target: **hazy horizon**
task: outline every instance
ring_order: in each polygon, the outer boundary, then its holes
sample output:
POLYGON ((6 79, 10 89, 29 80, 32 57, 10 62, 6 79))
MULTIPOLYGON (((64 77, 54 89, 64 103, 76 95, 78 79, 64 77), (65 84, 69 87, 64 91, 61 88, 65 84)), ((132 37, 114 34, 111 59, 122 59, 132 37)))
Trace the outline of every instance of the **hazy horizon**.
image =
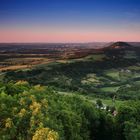
POLYGON ((134 43, 140 43, 140 41, 108 41, 104 42, 106 41, 95 42, 97 41, 93 42, 20 42, 16 41, 18 42, 0 42, 0 44, 90 44, 94 43, 92 44, 97 43, 110 43, 121 42, 134 43))

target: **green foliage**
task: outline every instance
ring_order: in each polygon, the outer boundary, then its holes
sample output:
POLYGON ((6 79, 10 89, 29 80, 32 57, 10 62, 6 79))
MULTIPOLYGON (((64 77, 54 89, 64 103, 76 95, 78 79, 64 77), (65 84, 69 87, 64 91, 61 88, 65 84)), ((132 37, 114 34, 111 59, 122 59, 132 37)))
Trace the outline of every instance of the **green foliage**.
POLYGON ((44 123, 47 121, 48 117, 47 115, 48 111, 48 104, 47 100, 40 96, 40 98, 38 98, 32 93, 35 92, 33 91, 42 93, 44 91, 43 87, 39 87, 39 86, 33 88, 29 90, 29 85, 22 82, 17 82, 19 83, 13 84, 11 83, 5 86, 9 86, 9 88, 4 90, 6 93, 2 92, 0 95, 0 102, 1 106, 0 111, 0 137, 2 140, 11 139, 31 139, 37 129, 42 128, 47 128, 47 125, 44 123), (20 92, 17 94, 12 95, 14 94, 9 95, 9 91, 11 85, 11 92, 14 93, 15 93, 13 89, 15 89, 15 91, 20 88, 20 92), (26 92, 25 89, 28 89, 26 92))
POLYGON ((139 106, 140 108, 140 102, 138 101, 132 102, 134 101, 131 101, 125 104, 125 105, 120 107, 118 111, 118 114, 116 120, 117 118, 118 127, 118 131, 119 129, 121 139, 128 140, 138 140, 140 137, 140 121, 139 117, 140 115, 139 110, 140 112, 139 106))
POLYGON ((99 108, 103 107, 102 101, 99 99, 97 101, 96 99, 96 104, 99 108))
MULTIPOLYGON (((118 111, 114 107, 107 109, 103 110, 100 108, 96 108, 95 104, 89 100, 79 95, 72 95, 68 96, 64 94, 55 93, 52 88, 47 87, 38 85, 34 86, 30 86, 26 81, 20 81, 16 83, 1 84, 0 89, 1 89, 0 98, 0 140, 29 140, 31 139, 36 140, 40 138, 43 140, 99 140, 133 140, 139 140, 140 136, 140 101, 130 102, 126 102, 118 107, 118 111), (116 115, 113 115, 114 111, 117 111, 116 115), (8 86, 10 88, 4 88, 8 86)), ((101 106, 102 104, 101 99, 96 102, 101 106)))
POLYGON ((124 125, 125 125, 124 132, 124 133, 126 140, 139 140, 140 138, 140 124, 137 124, 133 122, 127 121, 126 121, 124 125))

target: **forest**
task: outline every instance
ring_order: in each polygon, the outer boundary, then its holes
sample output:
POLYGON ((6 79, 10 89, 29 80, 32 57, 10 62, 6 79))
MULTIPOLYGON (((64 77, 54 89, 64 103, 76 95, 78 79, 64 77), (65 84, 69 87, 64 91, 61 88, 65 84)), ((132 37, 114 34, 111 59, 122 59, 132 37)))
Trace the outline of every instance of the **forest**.
POLYGON ((140 101, 128 101, 123 105, 119 106, 117 110, 117 115, 113 114, 114 110, 110 105, 105 109, 101 109, 103 103, 99 100, 94 103, 88 100, 83 98, 79 95, 71 95, 68 99, 67 95, 60 95, 51 88, 44 86, 37 85, 32 87, 28 82, 24 81, 19 81, 15 83, 11 82, 3 85, 1 82, 0 87, 0 92, 1 90, 0 99, 1 106, 0 111, 0 139, 3 140, 59 140, 108 140, 106 139, 115 140, 140 140, 140 101))

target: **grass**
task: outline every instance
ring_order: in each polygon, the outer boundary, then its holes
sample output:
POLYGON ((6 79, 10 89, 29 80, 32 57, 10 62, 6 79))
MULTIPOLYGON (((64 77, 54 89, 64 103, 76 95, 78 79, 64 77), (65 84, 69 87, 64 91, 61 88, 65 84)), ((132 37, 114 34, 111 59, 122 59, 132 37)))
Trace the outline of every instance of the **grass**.
POLYGON ((130 67, 122 68, 123 71, 121 71, 118 69, 114 70, 116 69, 106 70, 104 73, 105 75, 114 79, 115 80, 123 81, 127 81, 129 79, 136 78, 140 77, 139 71, 140 69, 140 67, 136 66, 128 66, 130 67))
POLYGON ((28 65, 12 65, 14 66, 9 66, 1 68, 0 71, 5 71, 16 70, 30 68, 30 66, 28 65))
POLYGON ((117 70, 112 69, 110 70, 105 71, 105 75, 106 75, 116 80, 116 79, 119 80, 120 78, 120 72, 117 70))
POLYGON ((119 88, 119 86, 115 86, 113 87, 105 87, 101 88, 100 87, 101 91, 106 92, 116 92, 119 88))
POLYGON ((90 83, 95 84, 99 84, 101 82, 97 79, 99 78, 95 75, 97 74, 92 73, 94 74, 87 74, 87 76, 82 79, 81 82, 83 84, 92 84, 90 83))
POLYGON ((135 81, 136 84, 140 84, 140 81, 135 81))
POLYGON ((116 108, 118 108, 122 105, 125 104, 126 101, 117 100, 116 99, 114 104, 113 104, 112 99, 101 99, 104 105, 105 104, 109 106, 111 106, 115 105, 116 108))
POLYGON ((136 71, 140 70, 140 66, 134 65, 132 66, 126 67, 130 70, 132 70, 136 71))
POLYGON ((30 68, 28 69, 30 69, 34 66, 38 65, 39 64, 49 63, 50 60, 46 58, 36 57, 31 57, 33 58, 28 57, 26 58, 12 58, 6 59, 2 62, 0 62, 0 71, 7 71, 14 70, 18 70, 22 69, 22 70, 30 68))
POLYGON ((84 58, 86 60, 101 61, 106 57, 104 54, 93 54, 95 55, 90 55, 84 58))

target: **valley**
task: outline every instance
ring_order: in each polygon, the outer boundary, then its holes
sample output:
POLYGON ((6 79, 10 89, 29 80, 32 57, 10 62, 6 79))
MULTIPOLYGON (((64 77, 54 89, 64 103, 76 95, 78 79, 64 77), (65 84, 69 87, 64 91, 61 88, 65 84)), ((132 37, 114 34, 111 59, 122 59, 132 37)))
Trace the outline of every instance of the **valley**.
MULTIPOLYGON (((81 57, 81 55, 77 55, 77 50, 72 52, 75 56, 80 58, 69 58, 65 59, 61 57, 57 58, 42 57, 41 59, 37 58, 32 58, 28 59, 29 58, 12 59, 13 65, 15 60, 18 63, 22 62, 29 63, 30 66, 28 68, 20 67, 24 70, 9 71, 1 73, 5 82, 9 82, 11 80, 17 81, 19 80, 23 80, 27 81, 31 84, 35 85, 37 84, 54 87, 56 90, 68 92, 76 92, 87 95, 91 95, 99 97, 108 97, 112 98, 112 96, 117 95, 118 98, 124 100, 122 99, 140 98, 140 94, 135 95, 121 95, 121 92, 129 88, 139 87, 140 79, 140 48, 129 45, 127 43, 119 42, 119 44, 115 43, 108 47, 100 48, 90 51, 87 48, 85 56, 81 57), (113 46, 119 46, 120 48, 115 47, 113 46), (35 63, 31 60, 34 59, 35 63)), ((15 66, 18 70, 18 65, 15 66)), ((81 51, 83 55, 83 48, 81 51)), ((7 62, 10 59, 6 59, 7 62)), ((40 53, 39 56, 40 58, 40 53)), ((62 56, 65 54, 61 55, 62 56)))

